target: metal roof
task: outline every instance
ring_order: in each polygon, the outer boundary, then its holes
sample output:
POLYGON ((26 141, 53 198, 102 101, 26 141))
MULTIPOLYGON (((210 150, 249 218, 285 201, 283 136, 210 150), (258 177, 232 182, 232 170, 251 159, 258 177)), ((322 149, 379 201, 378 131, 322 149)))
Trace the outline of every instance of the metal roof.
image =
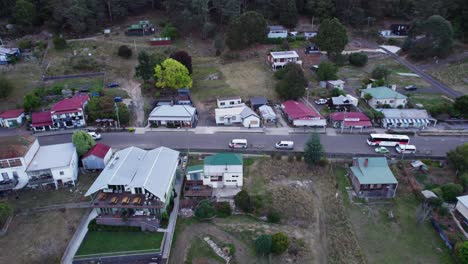
POLYGON ((134 188, 136 187, 143 188, 159 198, 163 202, 165 202, 165 196, 175 176, 179 160, 179 152, 165 147, 161 147, 148 151, 135 147, 130 147, 117 152, 98 177, 86 193, 85 196, 88 196, 100 190, 108 188, 108 185, 124 185, 125 187, 134 188))
POLYGON ((268 101, 265 97, 261 96, 254 96, 250 98, 250 102, 252 106, 257 105, 265 105, 269 102, 268 101))
POLYGON ((149 117, 191 117, 195 115, 196 110, 194 107, 187 105, 161 105, 156 107, 155 107, 150 114, 149 117))
POLYGON ((270 52, 270 54, 274 59, 289 58, 299 58, 299 56, 296 51, 281 51, 277 52, 270 52))
POLYGON ((468 195, 463 195, 465 196, 461 196, 457 197, 457 199, 461 204, 467 208, 468 208, 468 195))
POLYGON ((204 160, 204 165, 212 165, 210 166, 217 165, 241 165, 243 164, 243 160, 242 155, 238 154, 228 153, 220 153, 215 155, 206 157, 204 160))
POLYGON ((385 118, 396 119, 431 119, 431 118, 427 111, 422 109, 379 109, 378 111, 382 112, 384 114, 385 118))
POLYGON ((362 90, 363 93, 372 95, 373 98, 378 99, 405 99, 408 97, 404 95, 397 92, 390 88, 386 87, 377 87, 375 88, 369 88, 362 90))
POLYGON ((76 153, 76 149, 73 143, 66 143, 62 144, 58 144, 45 146, 41 146, 30 163, 26 171, 34 171, 55 168, 68 167, 70 164, 75 153, 76 153))
POLYGON ((398 183, 388 165, 386 157, 363 157, 359 158, 353 158, 358 161, 358 166, 354 166, 350 167, 350 168, 361 184, 391 184, 398 183), (367 165, 365 165, 366 159, 367 161, 367 165))
POLYGON ((222 108, 216 108, 215 110, 215 114, 217 117, 228 116, 235 116, 239 115, 243 118, 245 118, 251 115, 258 117, 258 116, 253 110, 246 106, 238 106, 240 107, 222 108))

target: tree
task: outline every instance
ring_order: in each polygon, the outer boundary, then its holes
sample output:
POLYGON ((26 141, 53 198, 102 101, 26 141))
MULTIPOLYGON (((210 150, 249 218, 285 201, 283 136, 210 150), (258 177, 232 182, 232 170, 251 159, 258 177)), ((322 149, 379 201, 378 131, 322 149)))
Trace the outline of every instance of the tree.
POLYGON ((456 246, 456 251, 458 259, 459 259, 460 263, 468 263, 468 241, 463 241, 465 242, 459 242, 461 243, 456 246))
POLYGON ((226 34, 226 45, 232 50, 237 50, 242 49, 248 46, 248 43, 246 38, 245 37, 241 22, 239 18, 240 17, 236 17, 232 19, 228 26, 226 34))
POLYGON ((9 217, 13 214, 13 207, 6 201, 0 201, 0 227, 3 227, 3 225, 8 218, 9 217))
POLYGON ((118 56, 123 57, 121 58, 129 59, 132 55, 132 50, 126 45, 121 45, 118 50, 118 56))
POLYGON ((311 166, 316 165, 324 156, 324 149, 320 141, 320 137, 317 133, 313 133, 307 142, 305 146, 304 153, 304 159, 307 164, 311 166))
POLYGON ((153 78, 155 73, 155 67, 163 62, 166 58, 165 54, 159 53, 155 53, 149 54, 145 51, 141 51, 138 55, 138 63, 139 63, 135 68, 135 76, 140 77, 145 82, 147 82, 153 78))
POLYGON ((72 136, 72 141, 76 148, 78 156, 82 156, 83 155, 87 152, 96 144, 94 139, 86 132, 81 130, 77 131, 75 131, 72 136))
POLYGON ((23 107, 25 111, 30 112, 38 108, 41 104, 41 102, 39 97, 32 93, 25 95, 23 102, 23 107))
POLYGON ((118 107, 119 121, 121 125, 128 125, 130 121, 130 118, 131 114, 129 109, 127 105, 123 103, 118 103, 117 106, 118 107))
POLYGON ((272 237, 272 242, 271 251, 276 254, 280 254, 286 251, 289 245, 289 241, 287 236, 284 233, 280 232, 275 234, 272 237))
POLYGON ((360 52, 358 53, 352 53, 349 57, 349 63, 354 66, 361 67, 362 67, 366 64, 368 60, 368 56, 364 53, 360 52))
POLYGON ((272 241, 272 237, 269 235, 260 235, 255 241, 255 249, 257 253, 258 254, 263 256, 267 255, 271 253, 272 241))
POLYGON ((156 86, 160 88, 169 88, 173 89, 184 88, 192 88, 192 80, 187 69, 184 65, 177 61, 173 59, 169 58, 164 61, 161 65, 157 65, 155 69, 156 86))
POLYGON ((225 45, 223 37, 221 34, 217 34, 214 39, 213 46, 215 48, 216 52, 216 56, 219 56, 224 51, 225 45))
POLYGON ((365 95, 364 93, 364 98, 366 101, 367 102, 373 98, 373 96, 371 94, 367 93, 365 95))
MULTIPOLYGON (((464 95, 457 98, 456 99, 454 105, 453 104, 454 109, 458 111, 463 117, 468 118, 468 95, 464 95)), ((1 80, 0 78, 0 82, 1 84, 1 80)))
POLYGON ((160 35, 163 37, 166 37, 172 39, 170 40, 175 40, 179 35, 178 31, 172 24, 168 23, 167 23, 163 29, 160 35))
POLYGON ((279 213, 275 211, 271 210, 270 210, 267 215, 267 218, 268 222, 273 223, 279 223, 281 219, 281 217, 279 213))
POLYGON ((202 200, 197 206, 194 213, 195 217, 202 220, 204 219, 208 219, 213 217, 216 215, 216 211, 212 203, 208 200, 202 200))
POLYGON ((55 36, 53 39, 54 49, 57 50, 63 50, 67 48, 67 43, 65 39, 63 37, 59 36, 55 36))
POLYGON ((253 203, 250 196, 246 190, 242 190, 234 196, 234 200, 236 207, 240 208, 243 212, 248 213, 254 212, 253 211, 253 203))
POLYGON ((308 14, 312 17, 317 17, 319 21, 323 22, 325 20, 331 18, 334 12, 334 8, 335 8, 334 4, 332 0, 307 0, 306 7, 305 7, 308 14))
POLYGON ((287 0, 280 0, 279 7, 279 23, 287 27, 292 27, 296 26, 298 18, 298 14, 295 1, 287 0))
POLYGON ((36 10, 34 4, 29 1, 25 0, 17 0, 15 6, 13 10, 13 14, 12 18, 15 23, 25 27, 30 27, 34 24, 37 14, 36 15, 36 10))
POLYGON ((381 64, 379 65, 377 65, 373 70, 371 76, 372 74, 372 78, 379 80, 381 79, 386 81, 391 72, 390 71, 385 65, 381 64))
POLYGON ((448 160, 452 163, 459 173, 461 173, 468 172, 468 143, 464 144, 449 152, 448 152, 447 156, 448 160))
POLYGON ((190 74, 192 74, 192 58, 186 51, 180 50, 181 51, 177 51, 171 54, 170 57, 171 58, 179 62, 185 66, 190 74))
POLYGON ((231 216, 232 213, 230 204, 228 203, 230 202, 218 202, 216 205, 216 215, 219 217, 227 217, 231 216))
POLYGON ((14 88, 14 86, 12 82, 3 76, 0 76, 0 98, 5 98, 9 96, 13 90, 14 88))
POLYGON ((453 183, 450 183, 446 184, 441 187, 443 195, 444 200, 449 202, 453 202, 456 201, 456 197, 461 195, 463 192, 463 188, 461 185, 453 183))
POLYGON ((293 99, 297 99, 301 97, 305 94, 305 88, 307 85, 307 80, 304 75, 302 68, 298 65, 294 63, 288 63, 283 70, 284 74, 284 78, 277 83, 275 89, 279 96, 280 97, 286 100, 293 99))
POLYGON ((245 48, 254 43, 262 42, 266 39, 268 31, 267 24, 263 16, 255 11, 250 11, 246 12, 239 17, 234 17, 231 21, 228 27, 226 35, 226 45, 232 50, 237 50, 245 48))
POLYGON ((315 37, 315 41, 317 45, 322 51, 326 51, 329 58, 334 58, 338 54, 339 54, 343 51, 345 47, 348 42, 348 36, 347 38, 346 28, 341 24, 337 18, 327 19, 323 21, 320 25, 317 36, 315 37))
POLYGON ((338 68, 335 64, 334 64, 330 62, 324 61, 320 63, 317 72, 317 77, 319 81, 335 80, 339 78, 337 76, 338 68))

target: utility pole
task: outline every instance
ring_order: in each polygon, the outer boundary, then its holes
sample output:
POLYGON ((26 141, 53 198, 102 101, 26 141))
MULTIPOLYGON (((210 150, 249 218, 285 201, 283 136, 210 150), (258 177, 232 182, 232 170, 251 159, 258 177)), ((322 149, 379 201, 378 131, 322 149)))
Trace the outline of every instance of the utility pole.
POLYGON ((118 106, 116 102, 114 102, 115 112, 116 110, 117 124, 117 128, 120 128, 120 124, 119 113, 118 106))

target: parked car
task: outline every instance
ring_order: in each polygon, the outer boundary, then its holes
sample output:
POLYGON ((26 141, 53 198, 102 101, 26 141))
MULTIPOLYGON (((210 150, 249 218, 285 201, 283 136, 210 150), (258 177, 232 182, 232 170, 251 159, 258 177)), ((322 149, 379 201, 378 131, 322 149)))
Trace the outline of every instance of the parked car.
POLYGON ((321 98, 314 101, 317 105, 323 105, 327 103, 328 101, 327 99, 321 98))
POLYGON ((385 147, 379 147, 375 148, 375 151, 376 153, 385 154, 389 153, 389 150, 385 147))
POLYGON ((414 91, 418 89, 415 85, 408 85, 410 86, 405 86, 404 89, 408 91, 414 91))
POLYGON ((112 82, 108 84, 107 87, 110 88, 114 88, 119 87, 119 84, 115 82, 112 82))
POLYGON ((411 154, 416 153, 416 146, 412 145, 405 145, 407 144, 402 145, 398 144, 395 148, 396 152, 400 153, 401 154, 411 154))
POLYGON ((94 140, 98 140, 102 138, 101 134, 94 132, 88 132, 88 133, 94 140))
POLYGON ((318 47, 316 45, 312 44, 313 45, 309 45, 305 50, 305 54, 308 54, 319 53, 320 51, 318 47))
POLYGON ((311 71, 316 72, 318 71, 319 65, 312 65, 310 68, 311 71))
POLYGON ((114 97, 114 102, 118 103, 116 102, 122 102, 123 101, 122 97, 114 97))
POLYGON ((247 148, 248 144, 247 146, 247 140, 245 139, 232 139, 228 145, 231 148, 245 148, 243 149, 247 148))
POLYGON ((294 142, 292 141, 280 141, 276 143, 275 146, 276 149, 294 149, 294 142))

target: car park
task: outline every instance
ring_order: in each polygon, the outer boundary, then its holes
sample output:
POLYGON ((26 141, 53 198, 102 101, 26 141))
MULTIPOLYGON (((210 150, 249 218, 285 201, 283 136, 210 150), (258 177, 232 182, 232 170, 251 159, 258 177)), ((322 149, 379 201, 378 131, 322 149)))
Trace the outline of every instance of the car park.
POLYGON ((377 153, 384 154, 388 154, 389 152, 389 150, 385 147, 377 147, 376 149, 375 147, 375 152, 377 153))
POLYGON ((247 148, 248 144, 247 146, 247 140, 245 139, 232 139, 228 145, 231 148, 243 148, 243 149, 247 148))
POLYGON ((275 146, 276 149, 294 149, 294 142, 292 141, 280 141, 276 143, 275 146))
POLYGON ((102 138, 101 134, 97 133, 93 131, 91 131, 87 133, 95 140, 98 140, 102 138))
POLYGON ((319 105, 323 105, 327 103, 328 101, 327 99, 321 98, 319 99, 318 99, 314 101, 315 103, 315 104, 319 105))

